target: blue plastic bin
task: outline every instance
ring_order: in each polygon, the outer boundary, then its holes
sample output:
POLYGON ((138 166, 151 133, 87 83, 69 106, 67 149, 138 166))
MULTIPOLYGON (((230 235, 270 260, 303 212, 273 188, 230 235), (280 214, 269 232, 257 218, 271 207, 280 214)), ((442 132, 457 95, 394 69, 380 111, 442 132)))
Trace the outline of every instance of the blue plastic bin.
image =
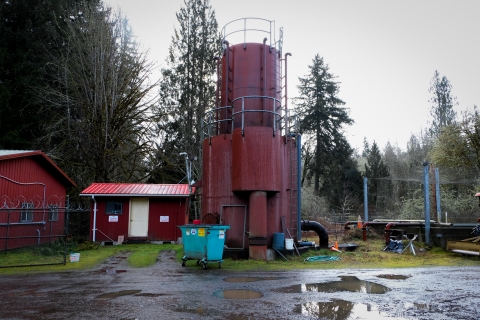
POLYGON ((220 269, 223 262, 223 255, 226 232, 226 230, 230 229, 230 226, 224 225, 189 224, 187 225, 179 226, 182 232, 182 238, 184 254, 182 261, 182 266, 184 267, 187 260, 197 260, 197 265, 201 264, 205 270, 208 262, 218 262, 220 269))

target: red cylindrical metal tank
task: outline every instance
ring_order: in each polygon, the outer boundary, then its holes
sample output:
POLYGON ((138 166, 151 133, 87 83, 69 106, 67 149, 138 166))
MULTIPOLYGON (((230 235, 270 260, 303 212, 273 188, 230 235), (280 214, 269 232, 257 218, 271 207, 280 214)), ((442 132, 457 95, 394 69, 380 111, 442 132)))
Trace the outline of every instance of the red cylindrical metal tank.
POLYGON ((231 135, 220 135, 203 140, 203 159, 202 192, 202 218, 207 214, 216 214, 220 215, 221 211, 221 205, 231 203, 231 155, 232 151, 231 142, 231 135))
POLYGON ((250 193, 249 202, 249 210, 251 217, 255 216, 255 219, 250 219, 249 228, 249 237, 250 241, 249 252, 249 258, 256 260, 266 260, 266 252, 268 239, 267 236, 267 193, 264 191, 255 191, 250 193))
POLYGON ((232 179, 232 191, 254 191, 258 190, 265 191, 280 191, 281 181, 281 160, 280 162, 282 137, 278 134, 273 136, 271 128, 265 127, 247 127, 243 136, 241 129, 235 129, 232 138, 232 165, 231 169, 232 179))
POLYGON ((275 118, 274 114, 280 106, 281 79, 280 70, 280 61, 277 50, 264 43, 245 43, 226 47, 222 61, 222 73, 221 106, 231 106, 233 103, 233 110, 227 109, 222 110, 220 114, 220 120, 226 120, 232 118, 232 113, 236 114, 234 118, 234 127, 237 128, 242 126, 266 126, 273 127, 275 118), (265 112, 251 112, 255 110, 265 112), (243 111, 248 111, 241 114, 239 114, 243 111))
MULTIPOLYGON (((271 246, 273 234, 288 229, 292 237, 296 237, 297 223, 297 198, 296 173, 295 151, 282 133, 287 127, 287 116, 281 104, 283 97, 281 57, 282 39, 277 42, 272 31, 272 21, 257 19, 268 23, 269 27, 263 30, 269 36, 261 42, 247 42, 245 33, 243 43, 231 45, 224 37, 224 52, 221 58, 221 74, 215 107, 208 119, 208 128, 214 128, 214 137, 210 134, 203 144, 203 163, 202 216, 213 213, 220 212, 223 222, 231 226, 225 243, 231 249, 249 248, 250 259, 266 260, 267 248, 271 246)), ((250 18, 240 20, 244 29, 227 32, 225 27, 223 34, 227 36, 237 32, 262 31, 258 28, 247 27, 247 22, 250 18)))

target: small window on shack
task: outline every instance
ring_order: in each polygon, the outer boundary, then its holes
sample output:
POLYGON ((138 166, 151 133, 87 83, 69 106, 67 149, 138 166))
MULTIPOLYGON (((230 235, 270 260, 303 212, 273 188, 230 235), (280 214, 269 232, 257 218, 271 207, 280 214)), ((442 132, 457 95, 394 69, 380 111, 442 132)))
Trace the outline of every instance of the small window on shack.
POLYGON ((122 202, 118 201, 114 201, 112 200, 106 202, 106 214, 122 214, 122 202))
POLYGON ((56 205, 49 205, 48 221, 58 221, 58 206, 56 205))
POLYGON ((24 223, 33 221, 33 211, 34 205, 33 203, 23 202, 22 204, 20 218, 20 222, 24 223))

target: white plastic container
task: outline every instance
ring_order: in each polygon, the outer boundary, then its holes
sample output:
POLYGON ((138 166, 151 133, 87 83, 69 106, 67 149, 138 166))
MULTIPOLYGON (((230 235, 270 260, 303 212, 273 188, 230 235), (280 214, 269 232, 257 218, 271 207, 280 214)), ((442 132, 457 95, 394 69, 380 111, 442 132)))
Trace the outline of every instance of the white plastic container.
POLYGON ((80 253, 71 253, 70 256, 70 262, 79 262, 80 258, 80 253))
POLYGON ((286 250, 292 250, 294 249, 293 244, 293 239, 285 239, 285 246, 286 250))

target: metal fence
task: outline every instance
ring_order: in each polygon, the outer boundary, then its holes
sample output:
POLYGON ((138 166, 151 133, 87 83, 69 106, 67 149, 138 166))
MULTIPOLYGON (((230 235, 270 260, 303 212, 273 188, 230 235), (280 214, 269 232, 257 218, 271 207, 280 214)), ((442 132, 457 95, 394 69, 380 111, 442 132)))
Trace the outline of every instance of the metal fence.
POLYGON ((67 239, 65 231, 66 212, 65 207, 61 207, 54 205, 35 207, 33 203, 26 202, 22 202, 20 206, 12 208, 0 208, 0 248, 2 251, 0 254, 0 268, 6 267, 23 266, 65 264, 67 255, 67 239))
POLYGON ((84 204, 79 203, 71 204, 67 198, 53 196, 47 199, 40 196, 28 198, 20 195, 12 199, 3 194, 0 198, 0 268, 11 267, 66 264, 69 253, 76 247, 77 243, 88 239, 89 229, 89 218, 90 210, 88 202, 84 204))

